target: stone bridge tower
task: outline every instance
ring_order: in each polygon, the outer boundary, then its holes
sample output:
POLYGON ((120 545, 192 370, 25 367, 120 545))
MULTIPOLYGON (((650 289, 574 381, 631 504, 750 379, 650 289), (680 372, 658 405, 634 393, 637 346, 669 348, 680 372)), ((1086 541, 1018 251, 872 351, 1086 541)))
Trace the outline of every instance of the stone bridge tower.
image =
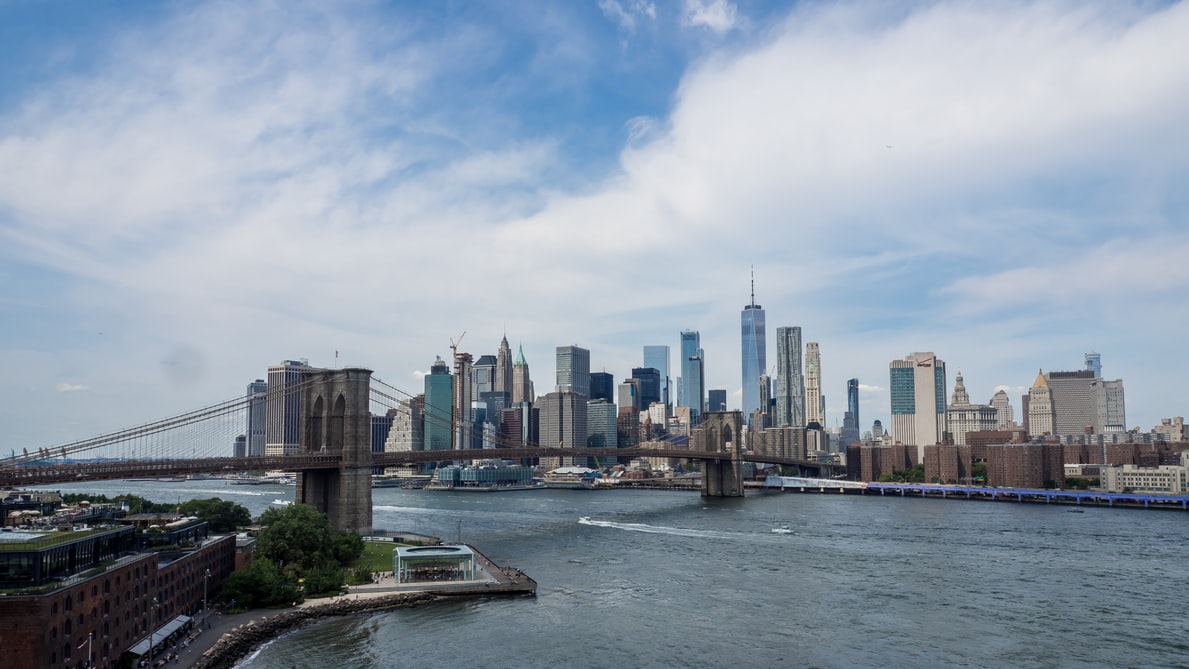
POLYGON ((304 455, 321 453, 340 454, 341 460, 338 468, 301 471, 298 476, 296 502, 310 505, 326 514, 332 529, 366 535, 372 532, 371 446, 370 381, 372 370, 360 368, 348 368, 339 370, 314 370, 304 374, 300 436, 300 453, 304 455))
POLYGON ((708 412, 701 415, 701 450, 722 454, 722 460, 703 460, 702 495, 709 497, 742 497, 744 493, 742 469, 742 438, 743 420, 741 411, 708 412))

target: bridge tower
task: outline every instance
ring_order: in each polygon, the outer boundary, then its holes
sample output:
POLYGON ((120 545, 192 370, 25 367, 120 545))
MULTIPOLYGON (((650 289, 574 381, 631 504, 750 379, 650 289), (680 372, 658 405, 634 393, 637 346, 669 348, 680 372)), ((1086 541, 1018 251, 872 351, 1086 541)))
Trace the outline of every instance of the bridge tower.
POLYGON ((370 381, 372 370, 360 368, 349 368, 338 370, 315 369, 304 374, 300 437, 300 453, 304 455, 321 453, 342 454, 338 468, 301 471, 297 479, 296 502, 313 506, 327 515, 331 528, 336 531, 350 531, 364 536, 372 531, 371 448, 370 381))
POLYGON ((744 493, 742 467, 742 438, 743 420, 741 411, 724 411, 702 413, 700 432, 700 450, 724 454, 721 460, 705 460, 703 465, 702 486, 702 497, 742 497, 744 493))

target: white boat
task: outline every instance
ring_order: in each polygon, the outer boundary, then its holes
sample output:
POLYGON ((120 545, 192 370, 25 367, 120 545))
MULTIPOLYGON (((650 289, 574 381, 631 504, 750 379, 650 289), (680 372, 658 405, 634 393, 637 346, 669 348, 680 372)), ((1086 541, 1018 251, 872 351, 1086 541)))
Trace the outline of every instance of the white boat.
POLYGON ((287 500, 276 499, 271 502, 275 505, 286 506, 290 505, 294 502, 287 500))
POLYGON ((771 532, 777 534, 794 534, 794 532, 791 528, 788 523, 779 523, 771 528, 771 532))

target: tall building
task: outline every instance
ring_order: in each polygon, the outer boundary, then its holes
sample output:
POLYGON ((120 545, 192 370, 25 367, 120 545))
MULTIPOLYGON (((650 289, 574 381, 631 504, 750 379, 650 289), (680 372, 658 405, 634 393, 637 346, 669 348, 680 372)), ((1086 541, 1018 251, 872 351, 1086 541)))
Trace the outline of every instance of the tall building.
POLYGON ((454 397, 454 379, 447 364, 439 356, 431 367, 430 373, 424 377, 423 435, 424 445, 422 450, 447 451, 452 448, 452 416, 454 397))
POLYGON ((617 386, 617 404, 620 410, 630 410, 637 413, 641 407, 638 397, 638 385, 630 380, 626 380, 617 386))
POLYGON ((489 354, 479 356, 471 367, 471 397, 474 402, 480 400, 483 394, 493 392, 495 388, 495 376, 497 368, 497 357, 489 354))
POLYGON ((859 409, 859 382, 857 378, 852 378, 847 381, 847 402, 848 410, 851 414, 857 430, 861 423, 859 409))
POLYGON ((766 367, 765 311, 755 302, 753 273, 750 304, 744 307, 741 314, 742 336, 742 410, 746 420, 751 421, 754 412, 762 408, 767 412, 767 406, 761 407, 760 396, 760 376, 765 373, 766 367))
POLYGON ((804 427, 806 423, 805 381, 802 370, 801 345, 801 327, 777 327, 776 338, 777 365, 775 425, 779 427, 785 426, 804 427))
POLYGON ((582 396, 584 401, 590 397, 590 357, 589 350, 574 345, 557 347, 556 352, 556 391, 572 391, 582 396))
MULTIPOLYGON (((545 394, 538 403, 539 418, 540 442, 542 446, 567 448, 584 447, 587 443, 587 400, 585 396, 570 390, 560 390, 545 394)), ((575 464, 572 458, 541 458, 542 467, 548 469, 575 464)))
POLYGON ((805 417, 806 425, 815 423, 824 428, 825 424, 823 397, 821 390, 821 364, 819 344, 815 342, 807 342, 806 346, 805 363, 805 417))
POLYGON ((513 377, 513 360, 508 341, 505 334, 502 338, 497 353, 495 370, 493 383, 495 392, 499 392, 506 393, 510 399, 512 395, 513 377))
POLYGON ((589 385, 591 395, 589 399, 593 400, 602 399, 608 402, 615 402, 615 384, 613 374, 605 372, 591 372, 589 385))
POLYGON ((472 362, 472 356, 468 353, 454 351, 454 372, 452 414, 453 438, 451 445, 452 450, 470 448, 472 429, 472 384, 471 380, 472 362))
POLYGON ((774 415, 774 400, 772 396, 772 385, 770 377, 766 374, 761 374, 758 383, 759 406, 757 413, 763 416, 763 425, 755 425, 753 420, 753 428, 765 428, 773 425, 774 415))
POLYGON ((1122 379, 1112 380, 1100 380, 1100 410, 1101 432, 1126 432, 1125 403, 1123 384, 1122 379))
POLYGON ((916 352, 901 360, 890 362, 890 383, 892 423, 891 431, 894 439, 903 444, 916 446, 917 463, 924 463, 924 447, 943 442, 945 429, 945 363, 930 352, 916 352))
POLYGON ((1101 355, 1096 352, 1088 352, 1084 354, 1085 362, 1085 369, 1093 372, 1094 378, 1102 378, 1102 370, 1101 355))
POLYGON ((1053 435, 1055 427, 1052 397, 1047 378, 1042 371, 1038 370, 1038 375, 1027 396, 1027 436, 1038 436, 1053 435))
POLYGON ((1006 429, 1015 422, 1014 411, 1009 398, 1005 390, 999 389, 991 399, 989 404, 997 410, 997 430, 1002 430, 1006 429))
POLYGON ((725 389, 709 389, 707 395, 708 395, 707 406, 707 411, 719 412, 726 411, 727 394, 725 389))
MULTIPOLYGON (((594 448, 617 448, 617 404, 601 399, 587 401, 587 446, 594 448)), ((607 466, 609 462, 601 462, 602 466, 607 466)))
POLYGON ((692 330, 685 330, 680 333, 681 367, 681 377, 679 381, 679 390, 680 396, 676 405, 690 408, 690 424, 696 426, 699 422, 704 404, 704 353, 700 345, 700 333, 692 330))
POLYGON ((654 404, 661 403, 660 389, 661 385, 659 371, 652 368, 633 368, 631 378, 638 381, 636 385, 638 392, 637 401, 642 410, 650 408, 654 404))
POLYGON ((266 422, 265 455, 276 456, 296 454, 300 447, 301 397, 303 393, 301 383, 304 373, 314 371, 305 359, 298 361, 288 360, 268 368, 266 396, 266 422))
POLYGON ((644 345, 643 350, 643 367, 657 369, 661 378, 661 396, 669 415, 676 399, 671 377, 670 366, 670 347, 666 345, 644 345))
POLYGON ((511 400, 513 404, 534 402, 535 398, 534 390, 530 375, 529 367, 523 353, 523 346, 520 345, 513 365, 512 380, 512 391, 511 400))
POLYGON ((263 379, 258 379, 247 386, 248 407, 247 416, 247 427, 245 447, 245 455, 255 457, 265 455, 265 449, 267 429, 267 384, 263 379))
POLYGON ((998 426, 998 412, 995 407, 988 405, 976 405, 970 403, 969 396, 964 386, 963 376, 959 370, 956 376, 951 403, 946 409, 946 419, 947 431, 950 435, 953 445, 966 445, 966 433, 972 432, 995 431, 998 426))

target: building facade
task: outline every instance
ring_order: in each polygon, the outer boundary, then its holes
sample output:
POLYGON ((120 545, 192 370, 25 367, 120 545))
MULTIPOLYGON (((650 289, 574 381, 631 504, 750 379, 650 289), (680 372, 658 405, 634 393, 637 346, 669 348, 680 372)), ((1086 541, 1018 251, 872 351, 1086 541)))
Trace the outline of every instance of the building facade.
POLYGON ((816 423, 821 427, 825 428, 824 405, 824 399, 821 389, 821 365, 820 348, 817 342, 806 342, 805 367, 805 417, 806 425, 816 423))
POLYGON ((666 345, 644 345, 643 350, 643 367, 656 369, 660 372, 661 380, 661 392, 662 400, 666 405, 670 414, 676 398, 671 376, 670 361, 670 347, 666 345))
POLYGON ((754 413, 760 409, 767 411, 767 406, 761 406, 760 393, 760 376, 764 374, 767 367, 766 358, 765 313, 761 306, 755 303, 754 277, 752 281, 751 303, 743 308, 741 315, 742 371, 742 412, 745 420, 750 422, 754 413))
POLYGON ((590 398, 590 351, 576 345, 556 347, 556 390, 573 392, 582 396, 585 400, 590 398))
POLYGON ((424 445, 422 450, 439 451, 449 451, 452 446, 452 416, 454 396, 453 384, 454 380, 445 361, 438 357, 431 367, 430 372, 424 378, 424 404, 422 416, 424 445))
POLYGON ((993 406, 972 404, 964 385, 963 377, 960 370, 956 376, 951 404, 946 407, 946 419, 947 431, 953 444, 962 445, 967 444, 967 433, 989 431, 998 429, 998 417, 999 413, 993 406))
POLYGON ((295 361, 289 360, 268 368, 265 408, 266 422, 265 454, 271 456, 294 455, 299 449, 301 414, 302 382, 305 373, 315 371, 306 360, 295 361))
POLYGON ((680 332, 681 376, 678 383, 679 393, 678 406, 690 407, 690 425, 697 425, 704 408, 704 353, 700 345, 700 335, 697 331, 688 330, 680 332))
POLYGON ((521 344, 513 364, 512 379, 512 391, 511 400, 513 404, 524 403, 531 403, 535 401, 534 390, 530 375, 529 366, 524 356, 521 344))
POLYGON ((253 457, 265 456, 267 437, 267 382, 260 378, 247 385, 247 397, 249 398, 247 412, 247 423, 245 449, 245 455, 253 457))
MULTIPOLYGON (((569 390, 560 390, 549 393, 542 397, 538 403, 540 440, 541 446, 567 448, 582 447, 587 444, 587 419, 588 399, 579 393, 569 390)), ((585 465, 586 461, 577 464, 573 458, 550 458, 541 458, 541 466, 547 470, 563 466, 585 465)))
POLYGON ((800 326, 777 327, 776 338, 777 367, 774 426, 805 427, 806 404, 805 395, 805 380, 803 375, 801 351, 802 342, 800 326))
POLYGON ((890 385, 892 424, 891 428, 893 439, 903 444, 916 446, 916 462, 924 462, 924 446, 943 442, 945 429, 945 363, 930 352, 917 352, 890 363, 890 385))

